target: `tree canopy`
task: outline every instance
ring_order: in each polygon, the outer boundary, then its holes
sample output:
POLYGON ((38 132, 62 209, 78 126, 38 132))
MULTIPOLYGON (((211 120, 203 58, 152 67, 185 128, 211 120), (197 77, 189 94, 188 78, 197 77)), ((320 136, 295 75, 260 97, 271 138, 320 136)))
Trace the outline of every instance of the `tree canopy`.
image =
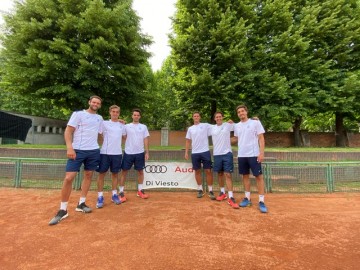
POLYGON ((115 103, 123 104, 126 109, 137 105, 138 99, 147 86, 146 75, 149 71, 147 46, 151 44, 151 40, 148 36, 141 34, 139 24, 140 19, 131 7, 132 0, 114 0, 110 1, 94 0, 28 0, 22 3, 17 2, 13 13, 5 17, 6 23, 6 33, 2 36, 1 65, 1 72, 3 83, 2 87, 9 93, 15 93, 36 99, 44 99, 57 106, 73 110, 85 106, 89 97, 95 94, 100 96, 104 99, 103 108, 115 103))
POLYGON ((196 109, 202 111, 210 118, 217 108, 232 114, 236 104, 245 103, 260 116, 269 131, 281 128, 292 128, 298 136, 304 118, 308 119, 320 113, 334 113, 341 124, 344 117, 356 118, 359 114, 359 47, 360 15, 359 0, 326 0, 322 1, 286 0, 264 0, 254 1, 226 0, 222 1, 208 0, 180 0, 176 3, 178 9, 173 20, 174 33, 171 37, 172 56, 175 77, 173 81, 176 93, 183 106, 190 111, 196 109))

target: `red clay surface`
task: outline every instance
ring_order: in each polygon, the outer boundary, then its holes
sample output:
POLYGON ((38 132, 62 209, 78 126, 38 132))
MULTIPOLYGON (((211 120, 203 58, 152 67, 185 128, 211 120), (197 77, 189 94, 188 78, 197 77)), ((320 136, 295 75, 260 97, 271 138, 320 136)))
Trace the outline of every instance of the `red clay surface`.
MULTIPOLYGON (((60 197, 60 190, 41 190, 0 188, 1 207, 0 214, 0 269, 170 269, 342 269, 359 269, 360 257, 360 193, 322 194, 266 194, 266 202, 269 209, 269 214, 261 214, 255 205, 249 208, 234 210, 225 202, 210 201, 208 197, 197 199, 195 192, 161 192, 149 191, 150 197, 147 201, 137 198, 134 191, 127 193, 128 201, 120 205, 115 205, 110 202, 110 193, 105 194, 106 203, 104 209, 95 209, 96 192, 90 192, 86 203, 93 208, 93 213, 87 214, 75 212, 76 203, 80 195, 78 191, 72 193, 69 205, 69 217, 55 226, 49 226, 48 222, 58 210, 60 197)), ((236 194, 237 202, 243 194, 236 194)), ((257 195, 253 194, 253 201, 257 201, 257 195)))

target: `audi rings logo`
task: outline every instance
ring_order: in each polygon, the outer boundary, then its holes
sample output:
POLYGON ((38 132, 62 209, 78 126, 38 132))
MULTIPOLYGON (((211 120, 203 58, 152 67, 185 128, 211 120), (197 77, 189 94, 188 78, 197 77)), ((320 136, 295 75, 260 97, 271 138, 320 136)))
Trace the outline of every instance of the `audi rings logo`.
POLYGON ((149 165, 145 166, 145 172, 150 173, 166 173, 167 171, 167 167, 164 165, 149 165))

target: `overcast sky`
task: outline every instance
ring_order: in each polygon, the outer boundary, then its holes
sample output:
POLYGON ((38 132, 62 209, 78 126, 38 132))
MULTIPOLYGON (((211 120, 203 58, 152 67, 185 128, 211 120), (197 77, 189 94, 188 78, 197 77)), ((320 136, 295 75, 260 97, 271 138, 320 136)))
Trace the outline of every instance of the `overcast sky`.
MULTIPOLYGON (((159 70, 163 62, 170 53, 170 48, 168 45, 168 39, 167 35, 171 32, 171 22, 169 17, 174 15, 176 0, 133 0, 133 7, 134 9, 142 19, 141 24, 142 32, 152 36, 154 42, 149 50, 154 56, 149 60, 154 71, 159 70)), ((11 9, 13 0, 0 0, 0 10, 7 11, 11 9)), ((0 15, 0 23, 4 22, 3 21, 0 15)))

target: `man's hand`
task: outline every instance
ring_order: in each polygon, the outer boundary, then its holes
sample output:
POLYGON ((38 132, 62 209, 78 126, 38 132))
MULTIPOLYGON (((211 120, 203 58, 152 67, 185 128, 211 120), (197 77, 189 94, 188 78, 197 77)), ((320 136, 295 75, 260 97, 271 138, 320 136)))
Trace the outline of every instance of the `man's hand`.
POLYGON ((76 158, 76 153, 74 149, 73 148, 69 148, 68 150, 67 148, 67 156, 70 160, 71 159, 75 160, 76 158))
POLYGON ((257 160, 259 163, 263 161, 264 159, 264 153, 260 153, 257 158, 257 160))

